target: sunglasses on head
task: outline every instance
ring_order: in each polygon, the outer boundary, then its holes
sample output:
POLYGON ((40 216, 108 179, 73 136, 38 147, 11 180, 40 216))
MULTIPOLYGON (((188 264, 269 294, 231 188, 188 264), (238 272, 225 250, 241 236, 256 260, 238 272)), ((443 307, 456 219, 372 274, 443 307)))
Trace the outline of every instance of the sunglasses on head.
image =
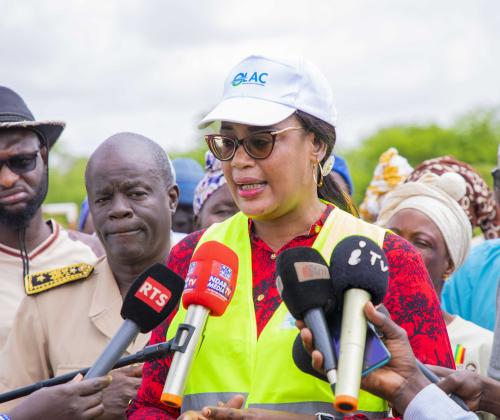
POLYGON ((277 131, 265 130, 254 133, 241 139, 225 135, 217 134, 211 134, 205 135, 205 139, 210 150, 216 158, 222 161, 226 161, 231 160, 234 156, 238 147, 242 145, 247 154, 254 159, 266 159, 272 152, 276 140, 276 136, 290 130, 299 130, 303 127, 288 127, 277 131))
POLYGON ((34 170, 36 167, 37 158, 39 150, 35 152, 28 154, 22 154, 16 155, 4 160, 0 160, 0 170, 4 164, 15 174, 20 174, 28 172, 34 170))

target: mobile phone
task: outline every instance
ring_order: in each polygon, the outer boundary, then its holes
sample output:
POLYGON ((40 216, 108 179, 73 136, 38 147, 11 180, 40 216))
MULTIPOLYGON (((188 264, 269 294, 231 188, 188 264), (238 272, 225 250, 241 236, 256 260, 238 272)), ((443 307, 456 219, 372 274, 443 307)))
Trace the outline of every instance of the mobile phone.
MULTIPOLYGON (((391 358, 391 354, 375 330, 372 324, 368 322, 364 358, 362 376, 366 375, 372 371, 383 366, 389 362, 391 358)), ((331 318, 329 323, 331 336, 333 343, 333 347, 335 355, 338 361, 340 345, 341 321, 341 316, 331 318)))

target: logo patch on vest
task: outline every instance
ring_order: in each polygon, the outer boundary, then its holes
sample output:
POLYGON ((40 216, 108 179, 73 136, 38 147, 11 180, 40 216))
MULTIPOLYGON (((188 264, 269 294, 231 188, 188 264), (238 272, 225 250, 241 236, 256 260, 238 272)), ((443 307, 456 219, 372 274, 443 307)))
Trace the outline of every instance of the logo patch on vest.
POLYGON ((281 325, 281 329, 286 330, 292 329, 296 329, 296 325, 295 324, 296 320, 295 319, 288 310, 283 321, 281 325))
POLYGON ((67 283, 87 278, 93 271, 94 267, 85 263, 79 263, 56 269, 29 274, 25 278, 25 291, 27 295, 34 295, 67 283))

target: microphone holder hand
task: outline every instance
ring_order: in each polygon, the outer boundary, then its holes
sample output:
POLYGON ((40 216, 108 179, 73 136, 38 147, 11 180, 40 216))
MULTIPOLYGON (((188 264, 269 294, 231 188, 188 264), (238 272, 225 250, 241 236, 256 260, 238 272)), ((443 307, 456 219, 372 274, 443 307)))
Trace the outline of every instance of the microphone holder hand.
MULTIPOLYGON (((38 390, 45 387, 49 387, 66 383, 73 379, 76 375, 80 374, 84 375, 88 372, 90 368, 86 368, 35 383, 24 387, 18 388, 2 394, 0 394, 0 403, 6 402, 29 395, 38 390)), ((132 355, 129 355, 122 358, 113 366, 113 370, 136 363, 141 363, 166 357, 167 354, 174 349, 172 341, 171 341, 161 343, 148 346, 142 350, 132 355)), ((176 345, 175 348, 184 348, 176 345)))

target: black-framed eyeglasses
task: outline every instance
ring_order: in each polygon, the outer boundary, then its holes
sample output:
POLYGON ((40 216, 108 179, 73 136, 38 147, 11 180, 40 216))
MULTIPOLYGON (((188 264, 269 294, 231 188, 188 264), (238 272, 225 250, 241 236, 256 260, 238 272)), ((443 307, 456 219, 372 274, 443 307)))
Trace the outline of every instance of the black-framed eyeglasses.
POLYGON ((492 172, 493 179, 494 183, 494 188, 498 190, 500 190, 500 168, 495 168, 492 172))
POLYGON ((37 157, 40 150, 35 151, 37 152, 16 155, 4 160, 0 160, 0 170, 4 164, 14 173, 18 175, 24 173, 34 170, 36 167, 37 157))
POLYGON ((276 140, 276 136, 290 130, 304 129, 301 127, 289 127, 276 131, 262 130, 241 139, 236 138, 219 134, 209 134, 204 136, 210 150, 218 160, 225 161, 231 160, 234 156, 238 147, 242 145, 247 154, 254 159, 266 159, 272 152, 276 140))

